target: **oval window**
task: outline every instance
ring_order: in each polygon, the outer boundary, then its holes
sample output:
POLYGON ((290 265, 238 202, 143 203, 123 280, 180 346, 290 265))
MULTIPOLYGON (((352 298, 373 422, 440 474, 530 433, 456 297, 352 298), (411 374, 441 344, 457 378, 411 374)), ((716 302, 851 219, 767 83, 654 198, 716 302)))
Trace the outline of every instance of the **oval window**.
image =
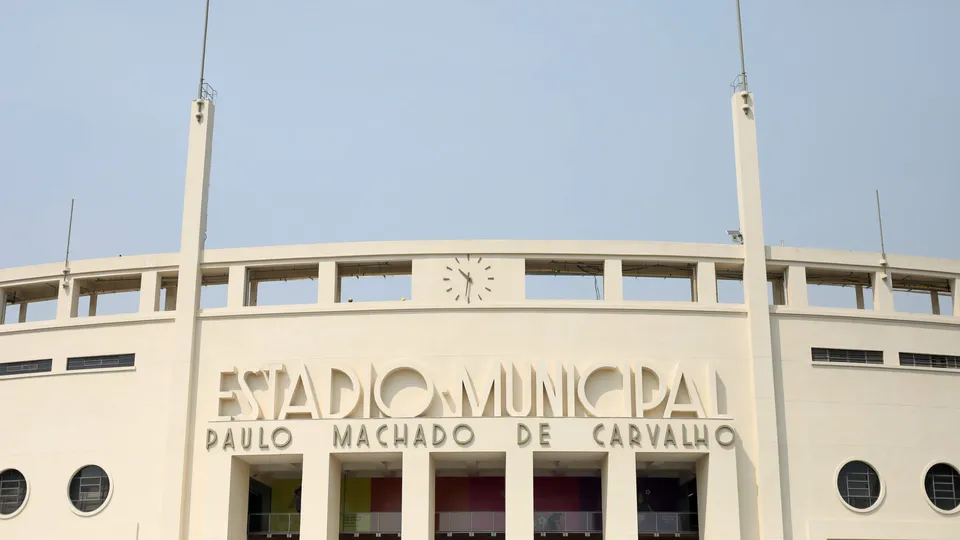
POLYGON ((944 463, 938 463, 929 468, 925 476, 924 483, 926 494, 931 503, 938 509, 948 512, 955 510, 960 506, 960 472, 951 465, 944 463))
POLYGON ((19 470, 13 469, 7 469, 0 472, 0 516, 10 516, 19 511, 26 501, 27 491, 27 483, 25 477, 19 470))
POLYGON ((851 507, 858 510, 866 510, 872 508, 879 501, 881 494, 881 484, 879 476, 872 466, 862 461, 852 461, 847 463, 841 468, 837 478, 837 487, 842 500, 851 507))
POLYGON ((69 487, 69 495, 71 503, 78 512, 85 514, 97 511, 107 502, 110 491, 110 481, 105 471, 97 465, 88 465, 78 470, 71 479, 69 487))

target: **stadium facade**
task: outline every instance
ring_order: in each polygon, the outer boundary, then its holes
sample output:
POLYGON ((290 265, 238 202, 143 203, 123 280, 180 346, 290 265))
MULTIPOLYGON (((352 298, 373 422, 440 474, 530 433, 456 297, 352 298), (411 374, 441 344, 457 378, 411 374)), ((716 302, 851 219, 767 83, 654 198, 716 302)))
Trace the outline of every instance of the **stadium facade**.
POLYGON ((79 261, 0 270, 0 405, 6 418, 0 453, 0 539, 179 540, 390 538, 606 538, 942 540, 960 539, 960 436, 952 427, 960 414, 960 260, 768 246, 764 241, 753 96, 736 91, 731 100, 740 224, 733 243, 710 245, 641 242, 465 241, 328 244, 205 250, 207 196, 213 143, 214 102, 192 102, 180 253, 79 261), (596 282, 595 300, 533 299, 527 284, 548 275, 596 282), (350 298, 350 287, 373 279, 409 283, 409 296, 365 302, 350 298), (651 278, 686 286, 684 298, 663 301, 635 299, 631 283, 651 278), (269 288, 292 282, 309 283, 308 303, 274 306, 261 300, 269 288), (833 286, 851 295, 848 308, 815 307, 807 290, 833 286), (894 299, 920 293, 930 300, 930 314, 900 313, 894 299), (112 295, 135 295, 137 308, 124 314, 97 313, 112 295), (57 306, 50 320, 31 320, 30 309, 45 302, 57 306), (201 307, 201 293, 226 290, 222 307, 201 307), (743 291, 731 301, 721 298, 729 286, 743 291))

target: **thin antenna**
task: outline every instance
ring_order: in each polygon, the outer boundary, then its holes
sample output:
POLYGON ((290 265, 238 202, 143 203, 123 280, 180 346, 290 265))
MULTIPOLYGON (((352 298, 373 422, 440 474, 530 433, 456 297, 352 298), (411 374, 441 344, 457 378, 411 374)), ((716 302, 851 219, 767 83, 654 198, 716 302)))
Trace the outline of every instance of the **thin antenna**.
POLYGON ((739 47, 741 63, 741 74, 743 89, 744 92, 748 92, 747 76, 745 66, 745 61, 743 44, 740 0, 736 0, 737 10, 738 30, 739 38, 739 47))
POLYGON ((881 252, 884 263, 885 263, 886 259, 883 231, 882 220, 881 208, 880 203, 879 190, 876 190, 876 197, 879 228, 881 248, 881 252))
POLYGON ((74 205, 75 201, 72 197, 71 201, 69 222, 68 223, 68 234, 66 246, 66 251, 64 267, 64 273, 66 273, 69 266, 70 245, 71 241, 72 231, 72 223, 74 211, 74 205))
POLYGON ((205 66, 205 58, 207 38, 208 24, 209 14, 210 0, 206 0, 204 28, 201 63, 200 78, 200 82, 198 88, 198 101, 203 99, 204 74, 205 66))

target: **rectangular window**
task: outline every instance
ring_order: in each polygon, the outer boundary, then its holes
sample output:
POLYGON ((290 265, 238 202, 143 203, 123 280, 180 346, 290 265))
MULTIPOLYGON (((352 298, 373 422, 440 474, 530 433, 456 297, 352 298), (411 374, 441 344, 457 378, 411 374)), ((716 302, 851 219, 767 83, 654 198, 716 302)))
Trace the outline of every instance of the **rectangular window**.
POLYGON ((412 260, 390 260, 381 261, 338 262, 335 301, 339 303, 369 302, 404 301, 411 299, 412 293, 412 260))
POLYGON ((527 300, 603 300, 604 281, 604 262, 600 260, 548 260, 526 259, 525 264, 525 292, 527 300))
POLYGON ((111 368, 130 367, 134 366, 135 354, 121 354, 119 355, 108 355, 68 358, 67 363, 67 371, 75 370, 94 369, 111 368))
POLYGON ((623 296, 625 300, 695 302, 695 264, 675 264, 652 262, 643 262, 623 261, 622 266, 623 296))
POLYGON ((883 364, 883 351, 857 350, 816 348, 812 348, 812 358, 814 362, 848 363, 865 364, 883 364))
POLYGON ((960 356, 937 355, 914 353, 905 353, 901 352, 899 356, 900 358, 900 365, 905 366, 910 366, 934 368, 949 369, 960 369, 960 356))
POLYGON ((52 371, 52 359, 37 360, 14 362, 0 363, 0 376, 20 375, 24 374, 48 372, 52 371))

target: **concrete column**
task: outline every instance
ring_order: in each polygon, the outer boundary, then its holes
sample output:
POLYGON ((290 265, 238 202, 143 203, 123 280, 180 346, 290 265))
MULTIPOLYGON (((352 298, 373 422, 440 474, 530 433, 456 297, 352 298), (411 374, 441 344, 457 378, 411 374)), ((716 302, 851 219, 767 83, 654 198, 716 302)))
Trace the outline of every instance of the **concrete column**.
POLYGON ((155 537, 167 540, 185 540, 187 536, 187 510, 190 505, 195 426, 193 397, 196 391, 195 375, 197 371, 196 326, 200 295, 201 269, 206 231, 207 203, 213 139, 214 104, 207 100, 197 100, 192 103, 189 118, 189 131, 178 277, 178 288, 184 295, 179 295, 171 346, 171 356, 164 361, 169 377, 166 383, 168 402, 168 413, 165 436, 164 477, 161 513, 157 521, 161 526, 155 537))
POLYGON ((435 471, 432 456, 428 452, 421 450, 403 452, 402 463, 402 493, 401 538, 432 540, 435 535, 435 471))
POLYGON ((332 304, 336 302, 337 284, 336 262, 332 261, 319 262, 318 275, 318 304, 332 304))
POLYGON ((258 295, 259 281, 248 281, 248 294, 247 305, 252 306, 257 306, 258 295))
POLYGON ((96 292, 91 292, 89 296, 88 309, 87 317, 93 317, 97 315, 98 295, 96 292))
POLYGON ((19 304, 18 315, 18 323, 25 323, 27 320, 28 302, 22 302, 19 304))
POLYGON ((250 469, 249 464, 229 455, 214 453, 207 457, 208 463, 205 469, 206 479, 206 495, 204 499, 203 540, 246 540, 250 469))
POLYGON ((718 298, 716 274, 716 265, 712 262, 700 262, 697 264, 695 277, 696 283, 696 301, 700 303, 715 304, 718 302, 718 298))
POLYGON ((248 290, 247 268, 244 266, 231 266, 229 269, 227 303, 227 308, 239 308, 247 305, 247 288, 248 290))
POLYGON ((895 311, 892 284, 892 274, 888 272, 879 271, 881 272, 874 272, 871 277, 873 285, 874 301, 874 311, 891 313, 895 311))
POLYGON ((505 479, 505 531, 506 537, 512 540, 532 540, 534 536, 534 479, 533 455, 531 451, 519 450, 515 449, 507 452, 506 456, 505 479))
POLYGON ((61 283, 59 290, 57 303, 56 320, 63 321, 77 317, 79 294, 79 287, 76 280, 65 277, 61 283), (64 290, 63 283, 68 283, 68 287, 64 290))
POLYGON ((339 539, 341 507, 340 502, 342 467, 340 460, 326 451, 304 455, 301 501, 301 540, 335 540, 339 539))
POLYGON ((799 266, 789 266, 785 273, 787 306, 798 308, 804 308, 808 307, 807 283, 806 278, 805 267, 799 266))
POLYGON ((940 310, 939 293, 936 291, 930 291, 931 300, 932 314, 937 315, 941 315, 940 310))
POLYGON ((139 309, 139 313, 150 313, 158 311, 160 295, 160 279, 158 271, 149 271, 141 274, 140 300, 139 309))
MULTIPOLYGON (((755 494, 763 503, 759 508, 759 540, 776 540, 784 538, 784 521, 781 495, 778 410, 782 410, 782 399, 775 394, 772 341, 767 293, 766 254, 763 232, 759 161, 753 95, 747 92, 736 92, 732 98, 732 106, 740 230, 743 236, 744 267, 743 272, 744 299, 747 310, 747 322, 753 407, 751 413, 756 429, 756 440, 743 441, 744 448, 756 468, 758 477, 764 479, 755 486, 745 486, 745 500, 753 500, 755 494)), ((728 530, 725 534, 725 538, 739 538, 739 532, 735 534, 728 530)), ((733 491, 731 497, 735 499, 739 496, 733 491)))
POLYGON ((865 309, 865 305, 864 290, 862 285, 856 285, 855 288, 857 309, 861 310, 865 309))
POLYGON ((6 313, 7 309, 7 294, 6 289, 0 288, 0 325, 5 324, 6 313))
POLYGON ((635 540, 638 535, 638 513, 636 452, 620 449, 608 451, 602 477, 603 491, 602 497, 603 511, 603 538, 613 540, 635 540))
MULTIPOLYGON (((712 450, 710 454, 699 459, 696 465, 696 476, 698 496, 699 532, 701 540, 725 540, 733 538, 741 538, 741 530, 735 445, 728 448, 717 448, 712 450)), ((758 480, 759 483, 767 479, 758 480)))
POLYGON ((603 290, 604 301, 623 302, 623 285, 622 264, 622 260, 604 260, 603 290))
POLYGON ((166 288, 164 304, 164 311, 175 311, 177 307, 177 296, 178 286, 173 286, 166 288))
POLYGON ((953 317, 960 317, 960 278, 954 278, 950 280, 950 286, 952 295, 953 313, 953 317))

